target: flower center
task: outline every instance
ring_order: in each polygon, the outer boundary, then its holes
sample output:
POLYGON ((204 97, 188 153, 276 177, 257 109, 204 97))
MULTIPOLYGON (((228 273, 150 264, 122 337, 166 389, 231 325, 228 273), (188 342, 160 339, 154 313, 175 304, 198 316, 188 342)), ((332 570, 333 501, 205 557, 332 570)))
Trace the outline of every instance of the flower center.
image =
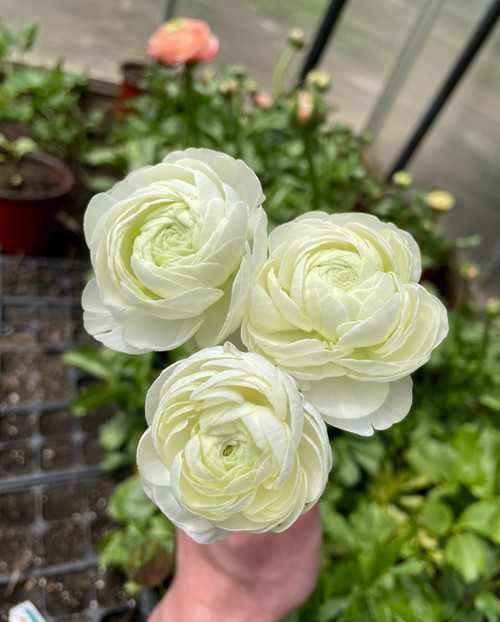
POLYGON ((332 287, 348 291, 358 284, 361 266, 361 259, 357 253, 346 251, 333 250, 322 254, 317 258, 315 267, 318 275, 332 287))
POLYGON ((235 447, 235 443, 230 443, 232 444, 228 444, 223 448, 222 453, 223 457, 228 457, 232 454, 235 447))
POLYGON ((193 240, 193 234, 196 224, 196 217, 185 203, 171 203, 166 210, 164 205, 150 214, 144 221, 134 243, 134 252, 140 251, 143 257, 158 266, 166 266, 194 253, 193 240))

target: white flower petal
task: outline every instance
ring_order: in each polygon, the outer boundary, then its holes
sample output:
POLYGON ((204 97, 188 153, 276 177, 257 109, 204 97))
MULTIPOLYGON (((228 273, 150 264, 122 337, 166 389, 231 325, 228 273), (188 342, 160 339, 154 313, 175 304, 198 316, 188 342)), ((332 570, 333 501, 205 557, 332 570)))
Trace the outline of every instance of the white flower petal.
POLYGON ((84 232, 86 243, 90 246, 93 234, 98 222, 115 203, 116 201, 107 193, 99 193, 92 198, 88 206, 84 216, 84 232))
MULTIPOLYGON (((388 392, 386 400, 373 411, 369 414, 355 418, 340 418, 333 415, 329 415, 325 416, 325 421, 335 427, 358 434, 366 436, 372 435, 374 430, 383 430, 400 421, 407 415, 411 407, 412 399, 412 382, 409 375, 404 378, 388 383, 388 392)), ((357 391, 362 391, 364 386, 360 386, 357 391)), ((359 382, 360 385, 367 384, 359 382)))
POLYGON ((207 348, 165 370, 153 384, 146 399, 146 414, 149 427, 140 442, 137 457, 140 476, 146 492, 170 519, 198 542, 209 542, 224 537, 234 530, 258 533, 269 530, 282 531, 318 500, 326 484, 332 460, 326 427, 317 410, 302 398, 294 381, 264 358, 252 353, 242 353, 229 343, 221 347, 207 348))
POLYGON ((445 309, 438 300, 417 283, 421 269, 420 252, 414 239, 406 232, 371 215, 352 213, 330 215, 320 212, 310 212, 275 228, 269 236, 269 256, 255 276, 246 313, 242 323, 241 338, 249 350, 264 356, 294 377, 312 403, 316 405, 330 424, 363 434, 371 433, 372 427, 383 428, 400 419, 409 409, 411 393, 407 376, 427 361, 432 351, 446 335, 448 328, 445 309))
POLYGON ((389 383, 379 382, 361 382, 345 376, 333 378, 327 378, 317 381, 309 382, 307 390, 303 390, 306 399, 315 406, 328 422, 330 417, 335 417, 336 420, 344 420, 357 419, 372 413, 386 402, 389 392, 389 383))
POLYGON ((108 308, 103 305, 100 295, 96 280, 92 279, 86 286, 82 295, 83 319, 84 326, 87 332, 92 335, 106 346, 112 349, 130 354, 141 354, 146 351, 129 344, 123 339, 122 330, 122 326, 116 322, 108 308))
POLYGON ((163 163, 135 171, 111 190, 92 198, 85 217, 85 232, 99 289, 98 300, 86 301, 86 327, 91 334, 110 347, 132 353, 154 350, 170 350, 198 336, 199 345, 212 346, 224 340, 240 327, 253 276, 265 259, 266 216, 260 205, 263 199, 261 185, 254 173, 242 162, 224 154, 205 149, 171 153, 163 163))

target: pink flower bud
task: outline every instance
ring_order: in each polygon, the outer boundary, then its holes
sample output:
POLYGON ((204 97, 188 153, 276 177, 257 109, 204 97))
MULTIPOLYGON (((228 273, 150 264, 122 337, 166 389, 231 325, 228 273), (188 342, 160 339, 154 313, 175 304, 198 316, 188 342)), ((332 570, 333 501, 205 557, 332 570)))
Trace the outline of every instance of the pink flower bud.
POLYGON ((269 109, 272 105, 273 104, 273 100, 271 96, 265 92, 261 91, 262 92, 258 92, 255 96, 255 102, 257 106, 263 110, 269 109))
POLYGON ((308 121, 313 111, 314 107, 314 102, 312 94, 305 91, 303 91, 298 94, 297 103, 297 120, 300 125, 305 125, 308 121))

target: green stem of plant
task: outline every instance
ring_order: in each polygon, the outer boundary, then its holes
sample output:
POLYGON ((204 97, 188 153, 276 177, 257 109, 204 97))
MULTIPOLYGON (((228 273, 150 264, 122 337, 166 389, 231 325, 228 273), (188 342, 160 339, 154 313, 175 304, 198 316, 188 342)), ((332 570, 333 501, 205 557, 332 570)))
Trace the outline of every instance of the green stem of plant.
POLYGON ((319 207, 319 196, 318 183, 313 154, 313 147, 311 134, 307 129, 302 132, 304 147, 304 152, 308 165, 309 178, 312 191, 312 209, 316 211, 319 207))
POLYGON ((234 103, 233 98, 229 98, 227 102, 227 106, 228 116, 229 125, 234 143, 235 150, 234 151, 234 158, 241 158, 241 153, 239 135, 240 134, 239 130, 238 115, 234 108, 234 103))
POLYGON ((470 302, 470 288, 468 280, 464 277, 462 280, 462 289, 460 298, 459 309, 460 313, 464 316, 467 316, 469 308, 470 302))
POLYGON ((282 92, 282 87, 284 74, 289 64, 295 53, 295 49, 289 46, 285 48, 285 49, 277 64, 274 72, 272 81, 273 95, 273 99, 276 100, 278 99, 282 92))
POLYGON ((489 343, 489 336, 492 323, 492 317, 489 315, 487 315, 484 325, 482 338, 480 347, 477 359, 477 374, 481 374, 483 369, 484 361, 486 357, 487 352, 489 343))
POLYGON ((193 80, 193 64, 186 63, 184 67, 185 104, 186 108, 186 147, 195 146, 192 142, 196 143, 197 137, 195 118, 195 94, 193 80))

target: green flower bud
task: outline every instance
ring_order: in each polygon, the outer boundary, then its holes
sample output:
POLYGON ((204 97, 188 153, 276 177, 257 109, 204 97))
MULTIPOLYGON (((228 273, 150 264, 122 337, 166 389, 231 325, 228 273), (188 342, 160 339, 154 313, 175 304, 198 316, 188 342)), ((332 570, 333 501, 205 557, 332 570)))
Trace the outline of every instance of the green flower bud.
POLYGON ((294 28, 288 32, 288 43, 294 48, 298 50, 302 49, 306 45, 307 41, 304 31, 300 28, 294 28))
POLYGON ((307 82, 312 86, 316 88, 321 92, 327 91, 331 85, 331 77, 327 72, 319 70, 313 70, 307 74, 307 82))

